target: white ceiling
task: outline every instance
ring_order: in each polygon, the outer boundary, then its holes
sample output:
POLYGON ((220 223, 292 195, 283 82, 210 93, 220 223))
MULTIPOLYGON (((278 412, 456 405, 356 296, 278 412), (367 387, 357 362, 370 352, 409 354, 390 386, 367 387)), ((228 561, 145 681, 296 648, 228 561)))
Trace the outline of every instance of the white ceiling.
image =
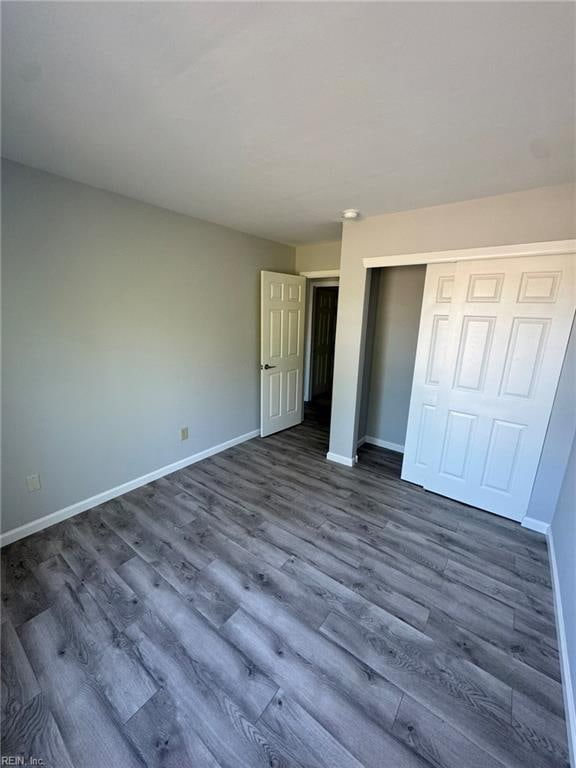
POLYGON ((569 181, 573 177, 574 101, 574 3, 87 3, 3 2, 3 154, 12 159, 164 207, 291 244, 339 237, 338 211, 346 207, 359 207, 365 216, 569 181))

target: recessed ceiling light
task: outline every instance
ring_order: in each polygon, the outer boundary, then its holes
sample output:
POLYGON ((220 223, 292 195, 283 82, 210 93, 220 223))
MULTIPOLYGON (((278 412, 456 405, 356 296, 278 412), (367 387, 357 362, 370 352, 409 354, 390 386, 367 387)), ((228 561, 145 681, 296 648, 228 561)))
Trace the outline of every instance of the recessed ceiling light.
POLYGON ((351 220, 356 219, 360 216, 360 212, 358 209, 351 208, 341 211, 341 220, 351 220))

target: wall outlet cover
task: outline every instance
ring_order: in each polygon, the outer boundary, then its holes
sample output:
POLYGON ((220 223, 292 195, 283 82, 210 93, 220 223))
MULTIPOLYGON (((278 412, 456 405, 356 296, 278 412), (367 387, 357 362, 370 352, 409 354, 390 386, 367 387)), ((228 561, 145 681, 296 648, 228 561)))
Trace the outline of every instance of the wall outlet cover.
POLYGON ((39 491, 41 488, 40 478, 38 474, 34 474, 26 476, 26 482, 27 488, 29 492, 39 491))
POLYGON ((180 430, 180 437, 182 441, 187 440, 189 437, 189 431, 188 427, 182 427, 180 430))

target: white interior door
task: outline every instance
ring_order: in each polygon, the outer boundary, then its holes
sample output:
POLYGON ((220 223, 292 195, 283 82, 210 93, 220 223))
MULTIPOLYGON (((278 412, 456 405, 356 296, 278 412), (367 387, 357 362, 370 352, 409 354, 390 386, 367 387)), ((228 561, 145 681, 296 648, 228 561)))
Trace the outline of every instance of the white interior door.
POLYGON ((519 521, 526 512, 544 440, 576 304, 575 296, 574 255, 457 262, 451 275, 443 271, 448 265, 428 266, 402 477, 430 490, 519 521))
POLYGON ((303 416, 304 322, 306 287, 306 277, 263 271, 261 275, 261 435, 265 436, 300 423, 303 416))
POLYGON ((420 485, 426 485, 435 454, 438 450, 439 429, 437 407, 439 387, 446 374, 451 303, 456 267, 455 263, 428 264, 424 289, 407 430, 401 478, 420 485))

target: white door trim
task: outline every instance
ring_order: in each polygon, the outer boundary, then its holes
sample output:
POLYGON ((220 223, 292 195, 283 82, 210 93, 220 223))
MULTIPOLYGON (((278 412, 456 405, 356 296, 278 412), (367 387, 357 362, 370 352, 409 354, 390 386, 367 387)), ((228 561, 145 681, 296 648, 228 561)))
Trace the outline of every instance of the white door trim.
POLYGON ((315 278, 325 278, 340 277, 340 269, 331 269, 329 270, 303 271, 299 272, 299 275, 312 279, 315 278))
POLYGON ((576 239, 562 240, 510 245, 506 245, 454 250, 403 254, 387 256, 367 257, 363 258, 363 266, 367 269, 374 268, 457 261, 549 255, 562 255, 576 253, 576 239))

